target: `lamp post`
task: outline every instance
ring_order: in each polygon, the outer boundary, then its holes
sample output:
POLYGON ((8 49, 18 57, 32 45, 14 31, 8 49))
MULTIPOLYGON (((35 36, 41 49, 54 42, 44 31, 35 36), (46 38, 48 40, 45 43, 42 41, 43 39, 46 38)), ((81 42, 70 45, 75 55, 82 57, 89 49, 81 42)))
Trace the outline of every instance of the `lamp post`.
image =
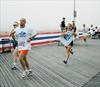
POLYGON ((75 23, 75 19, 77 15, 76 10, 76 0, 74 0, 74 4, 73 15, 73 20, 75 23))

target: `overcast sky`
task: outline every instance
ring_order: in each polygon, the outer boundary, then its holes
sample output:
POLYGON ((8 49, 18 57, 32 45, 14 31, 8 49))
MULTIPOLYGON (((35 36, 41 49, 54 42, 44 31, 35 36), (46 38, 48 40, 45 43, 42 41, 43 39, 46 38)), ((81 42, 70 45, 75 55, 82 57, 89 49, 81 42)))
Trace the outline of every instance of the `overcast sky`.
MULTIPOLYGON (((9 31, 11 26, 13 22, 13 21, 17 21, 22 17, 26 18, 27 20, 27 25, 33 28, 34 30, 39 31, 59 31, 60 29, 59 25, 62 19, 62 17, 65 17, 66 19, 66 24, 72 21, 73 19, 73 1, 75 0, 40 0, 42 1, 38 0, 1 0, 0 3, 0 31, 9 31)), ((99 26, 100 24, 100 0, 76 0, 76 12, 77 10, 76 24, 78 28, 81 28, 84 23, 88 26, 87 27, 91 25, 89 24, 92 24, 96 26, 99 26)))

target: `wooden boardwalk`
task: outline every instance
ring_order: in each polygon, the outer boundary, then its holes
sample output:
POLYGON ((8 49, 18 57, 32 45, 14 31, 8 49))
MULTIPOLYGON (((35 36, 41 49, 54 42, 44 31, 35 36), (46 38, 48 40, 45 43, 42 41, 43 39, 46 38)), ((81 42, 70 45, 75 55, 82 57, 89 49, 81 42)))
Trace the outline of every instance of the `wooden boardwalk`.
POLYGON ((73 48, 75 52, 73 56, 72 54, 68 65, 66 65, 62 62, 66 57, 65 50, 64 46, 57 46, 57 44, 49 45, 38 47, 33 47, 28 56, 28 59, 33 72, 33 75, 28 78, 23 79, 20 75, 21 71, 21 68, 19 62, 18 63, 18 68, 20 69, 12 71, 11 69, 12 63, 12 58, 11 53, 4 53, 0 54, 0 87, 80 87, 85 83, 89 81, 96 73, 100 71, 100 40, 93 39, 89 39, 87 43, 85 43, 80 40, 74 42, 74 46, 73 48))

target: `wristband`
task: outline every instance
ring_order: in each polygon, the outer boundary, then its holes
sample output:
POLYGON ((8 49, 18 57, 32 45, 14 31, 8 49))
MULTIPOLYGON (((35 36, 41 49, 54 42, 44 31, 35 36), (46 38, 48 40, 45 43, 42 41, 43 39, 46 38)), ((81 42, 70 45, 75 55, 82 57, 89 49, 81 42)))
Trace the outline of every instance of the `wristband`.
POLYGON ((32 40, 32 38, 28 38, 31 40, 32 40))

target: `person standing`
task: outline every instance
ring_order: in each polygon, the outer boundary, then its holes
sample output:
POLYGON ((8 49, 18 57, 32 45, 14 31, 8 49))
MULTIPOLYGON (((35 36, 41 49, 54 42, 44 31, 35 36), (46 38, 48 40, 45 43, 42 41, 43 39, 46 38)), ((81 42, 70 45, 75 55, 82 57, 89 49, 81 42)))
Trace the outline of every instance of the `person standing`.
POLYGON ((92 34, 93 36, 95 32, 94 33, 95 30, 93 25, 91 23, 90 28, 90 33, 92 38, 92 34))
POLYGON ((86 26, 87 25, 83 24, 83 32, 86 33, 86 26))
MULTIPOLYGON (((63 17, 60 25, 61 31, 62 33, 64 31, 65 25, 65 17, 63 17)), ((61 42, 58 42, 58 46, 62 45, 61 42)))
POLYGON ((65 24, 65 17, 63 17, 60 25, 61 29, 61 32, 63 32, 66 25, 65 24))
POLYGON ((72 21, 72 29, 76 34, 77 29, 75 23, 75 21, 72 21))

